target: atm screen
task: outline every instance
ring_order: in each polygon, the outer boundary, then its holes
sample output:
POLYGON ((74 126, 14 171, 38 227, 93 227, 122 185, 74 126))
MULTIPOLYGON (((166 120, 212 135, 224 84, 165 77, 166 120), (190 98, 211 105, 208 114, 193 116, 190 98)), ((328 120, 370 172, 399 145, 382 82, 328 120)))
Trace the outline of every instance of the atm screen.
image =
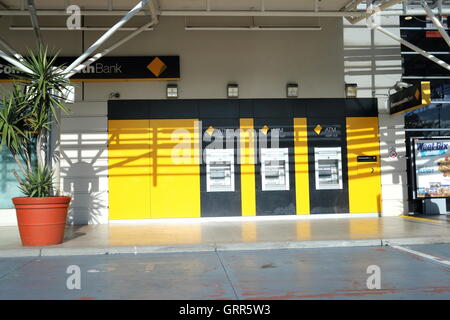
POLYGON ((289 190, 289 177, 288 148, 261 148, 261 166, 262 188, 263 191, 282 191, 289 190))
POLYGON ((319 183, 322 185, 335 185, 339 183, 338 168, 338 161, 336 160, 319 160, 319 183))
POLYGON ((335 148, 315 148, 315 168, 316 188, 317 190, 338 189, 342 189, 342 167, 341 150, 340 146, 335 148))
POLYGON ((212 149, 206 151, 206 168, 207 192, 234 192, 234 151, 229 149, 212 149))

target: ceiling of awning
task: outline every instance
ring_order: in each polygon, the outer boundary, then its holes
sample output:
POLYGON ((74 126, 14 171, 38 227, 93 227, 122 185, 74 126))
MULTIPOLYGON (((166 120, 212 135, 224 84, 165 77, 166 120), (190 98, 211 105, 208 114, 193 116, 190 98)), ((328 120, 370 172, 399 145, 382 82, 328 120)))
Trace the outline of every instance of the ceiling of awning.
MULTIPOLYGON (((150 6, 139 12, 134 19, 145 16, 152 12, 160 16, 211 17, 216 17, 218 21, 220 17, 296 17, 300 18, 323 17, 346 17, 351 23, 355 23, 370 16, 366 7, 368 0, 148 0, 154 10, 149 10, 150 6)), ((37 16, 52 16, 67 17, 68 14, 66 10, 69 5, 78 5, 81 10, 81 15, 88 17, 124 16, 141 1, 138 0, 26 0, 0 0, 0 16, 29 16, 28 1, 34 2, 37 16)), ((383 15, 416 15, 425 14, 419 0, 409 0, 405 2, 401 0, 380 0, 375 4, 380 5, 383 15), (415 9, 415 13, 408 13, 404 8, 415 9), (407 2, 408 6, 403 6, 407 2)), ((450 0, 441 0, 444 11, 437 13, 448 14, 450 10, 450 0)), ((427 0, 431 8, 435 8, 439 0, 427 0)))
MULTIPOLYGON (((254 16, 258 15, 287 16, 292 12, 291 16, 349 16, 351 12, 359 11, 354 17, 366 14, 366 0, 150 0, 158 10, 160 15, 169 15, 192 16, 201 15, 224 16, 229 15, 254 16)), ((70 5, 78 5, 82 11, 83 15, 124 15, 140 1, 138 0, 33 0, 37 11, 38 15, 66 15, 66 8, 70 5)), ((0 0, 0 15, 25 15, 28 10, 27 0, 0 0)), ((402 13, 402 3, 411 9, 421 8, 419 0, 409 0, 405 3, 401 0, 380 0, 375 3, 381 5, 387 5, 382 9, 396 10, 394 15, 402 13)), ((442 8, 450 9, 450 0, 442 0, 442 8)), ((426 0, 432 8, 437 4, 439 0, 426 0)))
MULTIPOLYGON (((266 10, 314 10, 316 7, 316 0, 255 0, 161 0, 156 0, 161 10, 204 10, 208 8, 212 10, 259 10, 263 5, 266 10)), ((72 0, 68 1, 42 0, 34 0, 37 10, 65 9, 69 5, 75 4, 86 10, 124 10, 132 8, 139 0, 72 0)), ((319 10, 326 11, 338 11, 352 0, 321 0, 317 2, 319 10)), ((8 9, 20 9, 26 6, 26 1, 16 0, 0 0, 8 9)))

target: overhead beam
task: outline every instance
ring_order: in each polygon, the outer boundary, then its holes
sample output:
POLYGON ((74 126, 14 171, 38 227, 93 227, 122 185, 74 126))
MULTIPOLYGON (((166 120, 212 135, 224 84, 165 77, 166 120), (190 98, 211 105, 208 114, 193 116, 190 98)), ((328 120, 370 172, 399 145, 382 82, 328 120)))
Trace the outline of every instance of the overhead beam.
MULTIPOLYGON (((67 32, 74 31, 96 31, 94 32, 102 31, 106 31, 110 29, 110 27, 82 27, 75 29, 69 29, 68 30, 66 26, 59 26, 61 27, 53 26, 43 26, 39 28, 43 31, 63 31, 67 32)), ((11 26, 10 25, 9 30, 16 31, 28 31, 33 30, 33 27, 29 26, 11 26)), ((135 31, 140 28, 138 27, 123 27, 116 30, 119 31, 135 31)), ((153 31, 153 28, 147 28, 149 29, 143 31, 153 31)))
MULTIPOLYGON (((180 10, 161 10, 158 15, 161 16, 220 16, 224 17, 229 16, 249 16, 288 17, 362 17, 366 18, 368 14, 366 11, 322 11, 317 12, 313 11, 275 11, 271 10, 257 11, 242 10, 236 11, 228 11, 180 10)), ((128 11, 120 10, 83 10, 83 16, 122 16, 128 13, 128 11)), ((385 10, 378 13, 382 16, 395 16, 418 15, 427 15, 424 9, 410 9, 406 14, 401 10, 385 10)), ((37 16, 67 16, 67 12, 63 10, 36 10, 37 16)), ((18 10, 0 10, 0 16, 27 16, 30 14, 26 11, 18 10)), ((437 9, 431 9, 434 14, 450 15, 450 8, 442 8, 441 12, 437 9)), ((144 16, 148 13, 142 12, 138 12, 135 16, 144 16)))
POLYGON ((36 38, 38 45, 41 45, 42 43, 42 39, 41 30, 40 30, 38 21, 37 17, 36 8, 34 2, 34 0, 27 0, 28 10, 33 28, 36 38))
POLYGON ((10 8, 1 1, 0 2, 0 8, 4 9, 8 9, 10 8))
POLYGON ((263 10, 265 11, 257 10, 238 10, 232 11, 218 10, 214 11, 184 10, 163 10, 160 12, 160 16, 202 16, 225 17, 229 16, 254 17, 265 17, 263 16, 275 17, 342 17, 354 15, 358 16, 366 13, 364 12, 355 12, 333 11, 317 11, 312 10, 308 11, 283 11, 263 10))
POLYGON ((352 0, 349 2, 344 6, 339 10, 341 11, 348 11, 355 10, 359 4, 360 4, 365 0, 352 0))
POLYGON ((185 31, 321 31, 323 27, 317 26, 293 26, 291 27, 281 26, 225 26, 227 27, 222 26, 185 26, 185 31))
POLYGON ((393 6, 402 2, 404 0, 390 0, 388 1, 383 3, 376 7, 373 7, 378 11, 374 11, 366 12, 366 15, 364 16, 357 17, 353 18, 349 18, 347 19, 350 23, 355 24, 364 19, 365 19, 369 18, 376 13, 378 14, 385 9, 389 8, 393 6))
POLYGON ((20 54, 11 46, 2 38, 0 36, 0 45, 4 48, 18 60, 18 61, 23 62, 24 60, 23 56, 20 54))
POLYGON ((155 5, 149 7, 152 18, 150 22, 145 24, 120 40, 108 48, 97 54, 93 56, 76 67, 73 70, 66 74, 65 78, 70 78, 75 74, 83 70, 90 65, 102 57, 108 54, 115 49, 144 31, 146 31, 150 28, 155 25, 159 22, 158 17, 158 13, 159 11, 157 3, 154 3, 155 5))
POLYGON ((64 70, 65 73, 69 73, 75 68, 79 65, 87 58, 118 30, 120 28, 127 22, 147 5, 149 0, 142 0, 132 9, 109 30, 105 33, 81 55, 70 65, 64 70))
POLYGON ((90 65, 102 57, 106 55, 115 49, 136 36, 142 32, 148 30, 151 26, 155 25, 154 24, 153 20, 152 22, 146 24, 142 26, 130 34, 120 40, 110 47, 99 53, 95 55, 76 67, 69 73, 64 77, 69 78, 71 77, 75 74, 83 70, 90 65))
MULTIPOLYGON (((358 8, 356 7, 364 1, 362 0, 352 0, 339 10, 342 11, 352 11, 356 9, 358 8)), ((352 19, 355 17, 344 17, 351 23, 352 23, 352 19)))
POLYGON ((2 58, 11 64, 15 66, 24 72, 32 74, 34 72, 28 68, 22 64, 22 63, 6 54, 4 51, 0 50, 0 58, 2 58))
MULTIPOLYGON (((312 11, 275 11, 263 10, 265 11, 257 10, 239 10, 235 11, 227 10, 209 10, 211 11, 203 10, 159 10, 159 16, 265 16, 296 17, 325 16, 332 17, 355 16, 366 15, 365 11, 356 12, 332 11, 322 11, 318 12, 312 11)), ((128 13, 128 11, 118 10, 83 10, 83 16, 122 16, 128 13)), ((38 16, 68 16, 65 10, 37 10, 36 12, 38 16)), ((11 16, 25 16, 29 13, 19 10, 0 10, 0 15, 11 16)), ((138 16, 146 15, 145 11, 135 14, 138 16)))
POLYGON ((449 47, 450 47, 450 37, 441 22, 431 10, 426 1, 422 0, 421 0, 421 4, 427 13, 427 15, 432 21, 435 26, 438 30, 441 35, 446 42, 449 47))
POLYGON ((156 24, 159 22, 159 18, 160 10, 159 4, 157 0, 150 0, 148 3, 149 10, 151 15, 151 21, 154 23, 152 24, 156 24))
POLYGON ((450 71, 450 65, 445 62, 444 61, 439 59, 435 56, 418 47, 411 43, 392 33, 388 31, 380 26, 375 26, 374 28, 392 39, 399 42, 405 46, 418 53, 428 59, 432 61, 442 67, 450 71))

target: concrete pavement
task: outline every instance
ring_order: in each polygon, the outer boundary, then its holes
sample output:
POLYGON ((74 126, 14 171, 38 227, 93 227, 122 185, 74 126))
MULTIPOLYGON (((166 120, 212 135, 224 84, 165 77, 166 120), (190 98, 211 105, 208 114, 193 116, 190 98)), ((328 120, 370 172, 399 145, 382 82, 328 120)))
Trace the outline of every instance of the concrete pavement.
POLYGON ((351 246, 382 246, 389 242, 407 245, 419 244, 450 243, 450 224, 447 216, 432 217, 355 217, 316 219, 305 219, 305 217, 292 217, 277 219, 273 217, 269 219, 239 220, 209 220, 203 221, 199 219, 183 220, 170 220, 129 223, 114 223, 107 225, 72 226, 67 228, 65 241, 62 245, 43 247, 25 247, 21 245, 17 227, 0 227, 0 257, 74 255, 82 255, 172 252, 198 252, 211 251, 298 248, 344 247, 351 246))
MULTIPOLYGON (((244 300, 332 299, 415 299, 450 300, 450 268, 445 264, 389 247, 347 247, 343 248, 320 248, 310 249, 229 251, 107 255, 83 256, 0 258, 0 300, 21 299, 44 299, 83 300, 106 299, 210 300, 219 299, 244 300), (374 267, 379 268, 379 288, 369 288, 367 284, 371 273, 367 271, 374 267), (79 288, 68 287, 74 266, 79 269, 79 288)), ((409 246, 416 252, 438 255, 443 259, 450 260, 450 244, 409 246)))

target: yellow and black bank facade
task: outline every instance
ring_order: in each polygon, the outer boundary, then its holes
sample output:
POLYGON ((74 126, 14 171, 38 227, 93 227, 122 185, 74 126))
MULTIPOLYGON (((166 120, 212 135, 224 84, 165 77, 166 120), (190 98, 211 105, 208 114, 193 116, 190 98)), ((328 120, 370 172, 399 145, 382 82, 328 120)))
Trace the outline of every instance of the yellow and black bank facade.
POLYGON ((121 100, 108 100, 108 164, 109 220, 180 218, 301 215, 345 213, 381 213, 380 151, 377 99, 281 99, 121 100))

